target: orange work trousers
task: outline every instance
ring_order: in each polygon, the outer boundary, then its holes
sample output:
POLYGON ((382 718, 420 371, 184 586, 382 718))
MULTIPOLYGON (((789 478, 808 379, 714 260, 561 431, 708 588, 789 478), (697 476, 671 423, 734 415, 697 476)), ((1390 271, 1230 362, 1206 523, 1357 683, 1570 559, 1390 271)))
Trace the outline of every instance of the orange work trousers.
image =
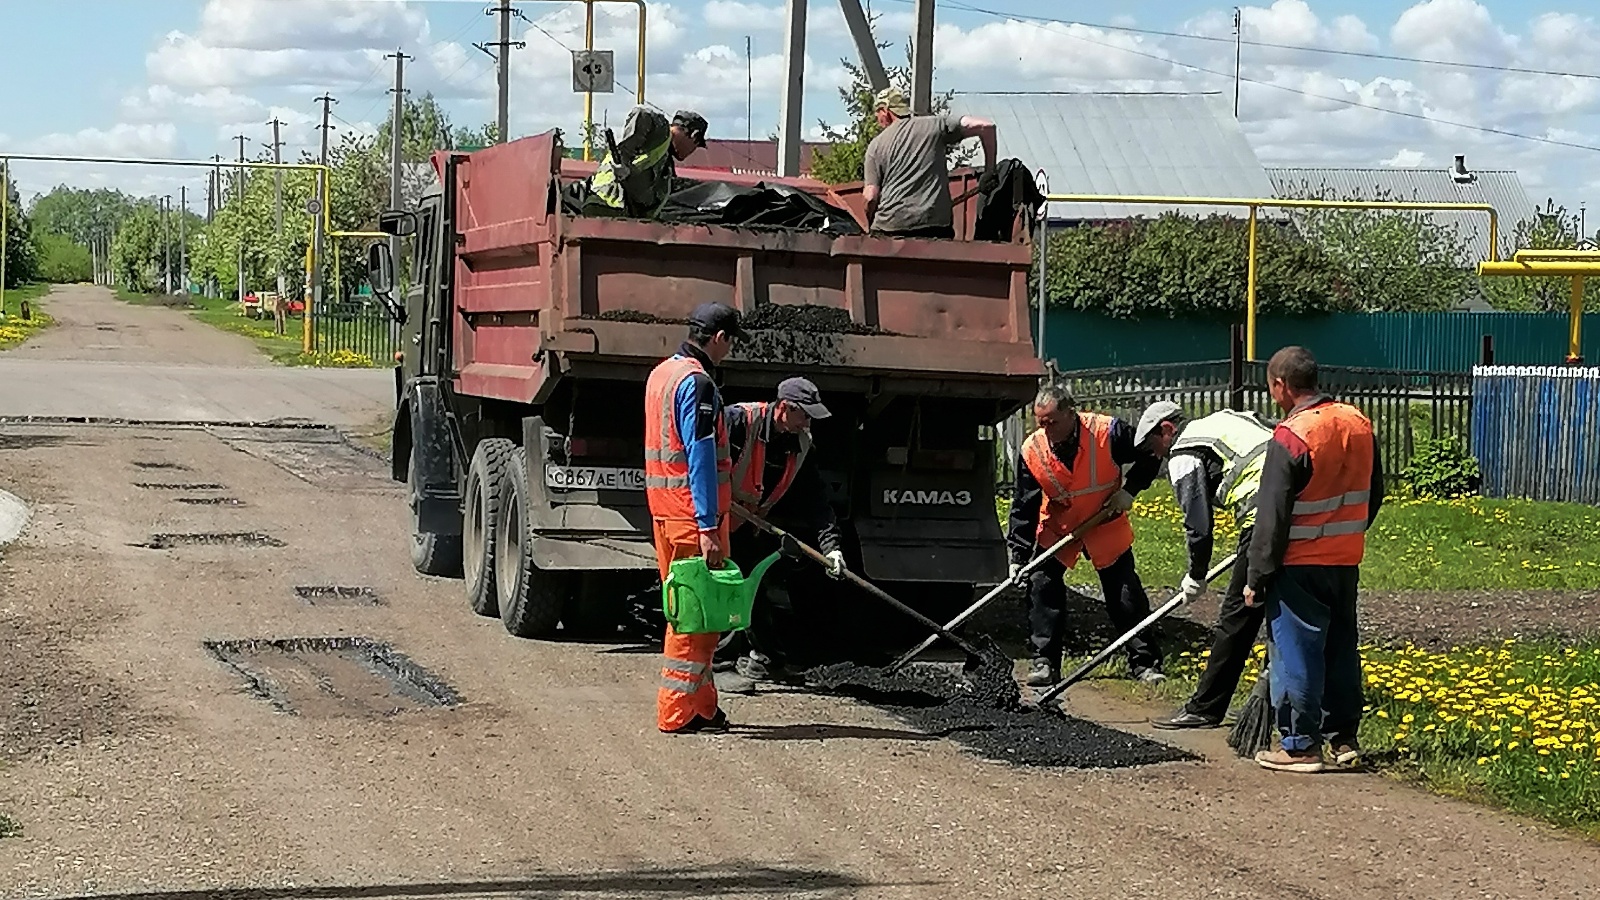
MULTIPOLYGON (((718 699, 712 672, 713 657, 720 639, 717 633, 695 634, 677 634, 669 624, 666 631, 658 697, 658 729, 664 733, 683 729, 698 715, 706 719, 713 718, 718 708, 718 699)), ((656 518, 654 522, 654 541, 661 575, 664 580, 674 560, 701 556, 698 527, 694 521, 656 518)), ((722 545, 726 551, 729 539, 729 524, 725 516, 720 529, 722 545)))

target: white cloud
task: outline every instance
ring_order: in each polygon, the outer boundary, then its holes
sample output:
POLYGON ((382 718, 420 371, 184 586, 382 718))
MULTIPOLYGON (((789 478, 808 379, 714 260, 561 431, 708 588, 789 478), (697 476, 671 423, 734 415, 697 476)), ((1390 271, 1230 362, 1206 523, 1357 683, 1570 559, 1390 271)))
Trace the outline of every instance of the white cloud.
POLYGON ((1391 157, 1382 162, 1382 166, 1398 168, 1416 168, 1424 165, 1427 159, 1426 155, 1419 151, 1408 148, 1402 148, 1391 157))
POLYGON ((170 122, 141 124, 120 123, 108 129, 86 128, 76 132, 48 134, 32 142, 31 152, 59 155, 136 157, 170 157, 178 147, 177 128, 170 122))
POLYGON ((1495 24, 1488 9, 1474 0, 1424 0, 1401 13, 1391 31, 1390 36, 1396 50, 1403 54, 1438 59, 1479 63, 1502 63, 1511 61, 1516 51, 1518 41, 1495 24))
POLYGON ((428 32, 426 12, 401 0, 236 0, 209 0, 202 11, 198 38, 210 47, 252 50, 310 49, 315 50, 343 50, 382 47, 414 46, 423 40, 428 32))
POLYGON ((187 94, 181 93, 166 85, 149 85, 142 93, 131 94, 123 98, 120 107, 123 118, 131 122, 170 120, 176 116, 226 123, 254 121, 266 112, 266 106, 257 99, 238 93, 227 87, 214 87, 187 94))
POLYGON ((303 49, 256 50, 216 47, 181 32, 173 32, 145 58, 151 83, 191 88, 259 86, 267 85, 321 87, 359 82, 371 73, 373 66, 368 56, 360 52, 329 53, 303 49))
POLYGON ((1153 83, 1168 81, 1181 72, 1168 62, 1163 47, 1143 37, 1076 24, 1042 23, 1011 19, 989 22, 967 31, 951 23, 935 27, 936 74, 944 88, 971 79, 1016 84, 1018 79, 1026 79, 1029 90, 1057 90, 1095 83, 1102 89, 1129 89, 1129 82, 1153 83))

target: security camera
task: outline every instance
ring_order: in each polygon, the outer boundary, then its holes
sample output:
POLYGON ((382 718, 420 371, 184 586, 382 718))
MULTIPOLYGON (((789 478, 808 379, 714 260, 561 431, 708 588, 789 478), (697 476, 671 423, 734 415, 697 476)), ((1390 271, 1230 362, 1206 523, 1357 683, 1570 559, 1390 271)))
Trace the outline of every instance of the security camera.
POLYGON ((1454 164, 1451 173, 1452 179, 1458 184, 1470 184, 1476 182, 1476 175, 1466 169, 1463 154, 1457 154, 1454 158, 1454 164))

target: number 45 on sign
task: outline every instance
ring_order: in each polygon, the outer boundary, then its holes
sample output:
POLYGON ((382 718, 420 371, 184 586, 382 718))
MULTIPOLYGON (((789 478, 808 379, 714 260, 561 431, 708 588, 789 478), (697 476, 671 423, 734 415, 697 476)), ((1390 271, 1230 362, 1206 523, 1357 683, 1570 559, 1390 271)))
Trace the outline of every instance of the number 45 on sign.
POLYGON ((577 93, 613 93, 614 87, 613 50, 577 50, 572 53, 572 73, 573 91, 577 93))

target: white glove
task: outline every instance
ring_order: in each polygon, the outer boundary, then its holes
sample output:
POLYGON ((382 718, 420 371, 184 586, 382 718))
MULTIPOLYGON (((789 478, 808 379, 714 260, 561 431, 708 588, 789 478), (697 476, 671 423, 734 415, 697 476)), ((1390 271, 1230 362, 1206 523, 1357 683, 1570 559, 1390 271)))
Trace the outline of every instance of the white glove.
POLYGON ((1181 582, 1181 590, 1187 601, 1194 601, 1204 596, 1207 591, 1207 585, 1203 582, 1186 573, 1181 582))
POLYGON ((1118 489, 1107 501, 1106 506, 1113 511, 1121 513, 1128 512, 1132 508, 1134 501, 1133 496, 1125 490, 1118 489))
POLYGON ((845 571, 845 563, 842 551, 838 550, 834 550, 825 554, 826 564, 826 571, 829 576, 835 579, 842 579, 845 571))
POLYGON ((1009 564, 1009 576, 1008 580, 1015 580, 1023 568, 1022 564, 1014 562, 1009 564))

